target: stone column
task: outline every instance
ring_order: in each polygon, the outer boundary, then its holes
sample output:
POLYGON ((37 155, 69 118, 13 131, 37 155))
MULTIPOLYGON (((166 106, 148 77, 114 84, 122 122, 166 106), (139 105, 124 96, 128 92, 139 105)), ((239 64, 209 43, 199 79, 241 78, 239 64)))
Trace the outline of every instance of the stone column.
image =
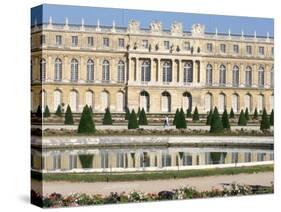
POLYGON ((198 66, 195 59, 194 61, 193 59, 193 84, 197 84, 198 78, 198 67, 196 66, 198 66))
POLYGON ((253 65, 252 74, 252 85, 253 87, 257 87, 258 83, 258 75, 257 68, 257 64, 255 64, 253 65))
POLYGON ((158 59, 157 62, 158 60, 157 65, 158 79, 158 81, 161 85, 163 81, 162 78, 161 63, 161 59, 160 58, 156 58, 158 59))
POLYGON ((179 77, 179 84, 182 85, 183 83, 183 71, 182 62, 183 61, 179 60, 179 66, 178 64, 179 68, 178 66, 179 70, 178 74, 179 73, 178 79, 179 77))
POLYGON ((141 79, 140 80, 139 66, 139 58, 136 58, 135 70, 136 78, 136 82, 138 82, 139 83, 141 79))
POLYGON ((86 77, 87 61, 83 59, 85 58, 81 56, 78 58, 80 59, 79 64, 79 71, 78 69, 79 73, 78 72, 79 76, 78 74, 79 79, 79 82, 83 82, 86 81, 86 77))
POLYGON ((117 71, 116 66, 115 60, 116 59, 112 58, 110 60, 110 82, 116 82, 117 80, 116 81, 117 77, 117 73, 116 69, 117 71))
POLYGON ((201 63, 201 67, 200 80, 200 84, 205 85, 206 83, 206 65, 205 61, 202 61, 201 63))
POLYGON ((177 82, 177 70, 178 66, 176 60, 172 60, 172 82, 173 84, 177 82))
POLYGON ((219 84, 219 76, 218 69, 218 65, 219 64, 215 63, 213 65, 213 85, 215 85, 215 86, 219 84))
POLYGON ((270 73, 269 64, 267 64, 266 63, 265 68, 264 72, 265 70, 264 75, 264 86, 266 89, 269 85, 270 87, 270 73))
POLYGON ((226 83, 227 87, 232 87, 232 68, 231 63, 227 63, 226 72, 226 83))
POLYGON ((152 59, 150 59, 150 63, 151 73, 151 82, 154 82, 152 83, 156 82, 156 64, 154 60, 152 59))
POLYGON ((68 56, 64 55, 64 64, 62 68, 62 77, 64 82, 69 82, 70 80, 70 68, 68 58, 68 56))
POLYGON ((240 65, 239 74, 239 83, 240 87, 245 87, 245 68, 244 64, 242 64, 240 65))

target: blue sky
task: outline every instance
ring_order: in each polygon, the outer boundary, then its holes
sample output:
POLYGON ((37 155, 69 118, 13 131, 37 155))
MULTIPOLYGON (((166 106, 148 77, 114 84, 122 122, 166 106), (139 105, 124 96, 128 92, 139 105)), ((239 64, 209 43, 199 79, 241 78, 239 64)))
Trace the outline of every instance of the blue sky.
POLYGON ((86 25, 96 25, 98 18, 101 25, 111 26, 113 19, 118 27, 127 27, 128 21, 132 19, 140 21, 142 28, 149 28, 150 21, 157 20, 161 21, 164 29, 170 29, 171 24, 175 21, 182 22, 185 31, 190 31, 192 24, 196 23, 205 24, 205 32, 215 32, 215 29, 218 28, 219 33, 228 33, 228 29, 230 28, 232 34, 241 34, 241 30, 243 30, 245 35, 253 35, 255 30, 258 36, 266 36, 268 31, 270 36, 274 36, 274 20, 267 18, 242 17, 236 16, 208 15, 201 14, 153 11, 141 10, 121 9, 96 7, 74 6, 47 4, 43 4, 31 9, 31 23, 33 26, 35 18, 38 24, 48 22, 50 16, 52 16, 53 23, 64 23, 67 16, 70 24, 81 24, 81 19, 83 18, 86 25))

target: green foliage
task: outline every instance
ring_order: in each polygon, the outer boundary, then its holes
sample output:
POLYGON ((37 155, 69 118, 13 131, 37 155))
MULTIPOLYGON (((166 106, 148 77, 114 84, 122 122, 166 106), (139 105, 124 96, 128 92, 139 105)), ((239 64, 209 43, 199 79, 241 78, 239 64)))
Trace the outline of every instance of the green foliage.
POLYGON ((89 109, 92 114, 93 114, 93 110, 91 105, 89 108, 89 109))
POLYGON ((264 107, 262 115, 262 119, 260 123, 260 130, 265 130, 270 129, 270 121, 269 121, 267 113, 265 108, 264 107))
POLYGON ((247 126, 247 122, 243 109, 242 109, 240 113, 238 122, 238 126, 247 126))
POLYGON ((186 112, 186 116, 187 118, 191 118, 192 116, 191 109, 187 109, 186 112))
POLYGON ((126 110, 125 116, 125 120, 129 120, 130 115, 130 111, 128 107, 127 106, 125 110, 126 110))
POLYGON ((218 164, 222 161, 224 161, 227 153, 225 152, 211 152, 210 155, 211 159, 213 164, 218 164))
POLYGON ((214 111, 212 115, 211 120, 210 126, 211 125, 210 129, 210 133, 218 133, 223 132, 224 129, 222 124, 221 119, 219 115, 217 107, 216 108, 215 106, 214 111))
POLYGON ((201 120, 199 119, 199 115, 197 107, 197 105, 194 110, 193 117, 192 118, 194 122, 197 121, 201 120))
POLYGON ((211 109, 208 114, 207 116, 206 125, 210 125, 211 123, 212 116, 213 112, 212 109, 211 109))
POLYGON ((185 114, 182 108, 181 109, 178 115, 176 123, 176 128, 179 129, 186 129, 187 126, 185 118, 185 114))
POLYGON ((103 120, 103 125, 112 125, 113 123, 111 114, 109 108, 106 108, 103 120))
POLYGON ((38 117, 42 118, 42 114, 41 105, 38 105, 36 113, 36 117, 38 117))
POLYGON ((245 113, 245 117, 248 122, 250 120, 249 115, 248 107, 247 109, 246 107, 245 113))
POLYGON ((257 109, 256 107, 253 115, 253 120, 258 120, 258 114, 257 109))
POLYGON ((140 113, 141 109, 140 111, 140 107, 138 107, 137 118, 139 117, 140 113))
POLYGON ((144 110, 144 108, 142 108, 142 109, 139 116, 139 120, 138 121, 139 125, 148 125, 146 114, 144 110))
POLYGON ((135 114, 134 108, 130 114, 129 120, 128 123, 128 129, 135 129, 139 128, 137 117, 136 112, 135 114))
POLYGON ((74 123, 71 109, 69 105, 68 104, 67 109, 65 115, 65 119, 64 124, 67 125, 73 125, 74 123))
POLYGON ((60 116, 58 117, 62 117, 63 113, 62 115, 62 110, 61 105, 58 105, 58 106, 56 110, 55 115, 60 116))
POLYGON ((231 119, 235 117, 234 112, 232 107, 229 115, 230 120, 231 119))
POLYGON ((230 126, 228 114, 226 109, 225 109, 222 115, 222 124, 224 129, 230 129, 230 126))
POLYGON ((50 117, 50 112, 48 106, 49 105, 46 105, 43 115, 45 118, 48 117, 50 117))
POLYGON ((173 125, 176 125, 177 120, 179 113, 179 109, 177 108, 173 121, 173 125))
POLYGON ((270 125, 273 126, 274 126, 274 110, 272 109, 270 116, 270 125))
POLYGON ((79 159, 81 163, 82 168, 90 168, 94 167, 92 165, 93 159, 93 155, 85 154, 81 154, 80 156, 79 154, 79 159))
POLYGON ((92 118, 92 113, 89 107, 86 105, 83 109, 83 111, 80 120, 78 128, 78 133, 86 133, 88 134, 95 133, 96 129, 95 130, 95 125, 92 118))

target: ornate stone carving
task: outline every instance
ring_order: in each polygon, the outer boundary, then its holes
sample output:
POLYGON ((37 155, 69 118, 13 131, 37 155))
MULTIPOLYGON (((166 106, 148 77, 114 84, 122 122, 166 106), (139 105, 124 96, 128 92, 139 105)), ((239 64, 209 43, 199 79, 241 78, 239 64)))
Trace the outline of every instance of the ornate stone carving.
POLYGON ((130 20, 128 25, 128 29, 127 29, 129 33, 138 33, 140 28, 140 22, 135 20, 130 20))
POLYGON ((152 23, 151 21, 150 28, 151 32, 154 33, 161 33, 162 31, 162 23, 159 21, 153 21, 152 23))
POLYGON ((200 24, 193 24, 192 27, 192 36, 204 36, 205 28, 205 26, 200 24))
POLYGON ((178 35, 182 34, 183 30, 183 28, 182 23, 178 22, 174 22, 171 26, 171 33, 175 35, 178 35))

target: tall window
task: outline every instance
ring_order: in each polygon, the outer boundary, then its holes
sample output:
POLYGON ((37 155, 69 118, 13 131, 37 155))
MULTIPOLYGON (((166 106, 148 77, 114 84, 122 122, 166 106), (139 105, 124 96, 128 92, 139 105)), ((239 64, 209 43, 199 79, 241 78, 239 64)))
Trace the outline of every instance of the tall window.
POLYGON ((170 50, 170 42, 168 41, 164 41, 164 48, 168 50, 169 48, 170 50))
POLYGON ((274 85, 274 66, 272 66, 270 73, 270 85, 273 89, 274 85))
POLYGON ((61 59, 57 58, 55 61, 55 69, 54 80, 57 81, 61 81, 62 79, 62 63, 61 59))
POLYGON ((72 46, 74 47, 78 46, 78 36, 72 36, 72 46))
POLYGON ((211 93, 207 93, 205 96, 204 104, 204 108, 206 112, 211 110, 213 106, 213 97, 211 93))
POLYGON ((62 45, 62 36, 60 35, 56 35, 56 45, 58 46, 62 45))
POLYGON ((191 48, 190 42, 184 42, 184 50, 189 51, 191 48))
POLYGON ((260 56, 264 56, 264 47, 260 46, 259 49, 259 54, 260 56))
POLYGON ((150 63, 148 60, 147 60, 143 61, 143 62, 141 66, 141 81, 144 82, 149 82, 151 80, 151 76, 150 63))
POLYGON ((220 79, 219 77, 220 86, 225 86, 226 82, 226 67, 223 65, 221 65, 220 68, 220 79))
POLYGON ((220 93, 219 96, 219 107, 218 108, 219 112, 223 112, 226 106, 226 95, 224 93, 220 93))
POLYGON ((40 64, 40 81, 43 82, 46 80, 46 60, 45 59, 41 59, 40 64))
POLYGON ((248 45, 246 47, 246 54, 248 55, 252 55, 252 46, 248 45))
POLYGON ((260 65, 258 72, 258 86, 260 87, 264 87, 264 68, 261 66, 260 65))
POLYGON ((89 37, 88 38, 88 47, 93 47, 94 45, 94 40, 92 36, 91 36, 89 37))
POLYGON ((191 83, 193 80, 193 76, 192 63, 190 62, 188 62, 184 64, 184 83, 191 83))
POLYGON ((146 49, 148 48, 148 40, 142 40, 142 47, 146 49))
POLYGON ((171 97, 170 93, 169 93, 165 91, 165 92, 162 93, 161 101, 162 105, 161 104, 162 108, 162 112, 171 112, 171 97))
POLYGON ((206 70, 206 84, 208 85, 212 85, 212 65, 208 64, 206 70))
POLYGON ((172 82, 172 69, 171 62, 166 61, 165 63, 164 61, 163 68, 163 82, 172 82))
POLYGON ((119 61, 118 66, 118 77, 117 75, 118 82, 124 82, 125 80, 125 65, 123 61, 119 61))
POLYGON ((89 82, 93 82, 94 80, 94 64, 93 60, 89 59, 87 62, 87 81, 89 82))
POLYGON ((72 59, 71 62, 71 81, 73 82, 77 82, 78 80, 78 61, 76 59, 72 59))
POLYGON ((40 38, 40 45, 44 45, 45 43, 45 35, 41 35, 40 38))
POLYGON ((251 87, 252 85, 252 68, 249 66, 246 67, 245 76, 245 83, 246 87, 251 87))
POLYGON ((119 48, 124 48, 125 47, 125 43, 123 38, 119 38, 118 40, 118 44, 119 48))
POLYGON ((238 54, 239 52, 239 45, 235 44, 234 46, 233 44, 233 52, 234 54, 238 54))
POLYGON ((212 52, 213 51, 213 47, 212 43, 207 43, 207 52, 212 52))
POLYGON ((220 52, 222 53, 226 53, 226 45, 224 44, 220 44, 220 52))
POLYGON ((109 38, 103 38, 103 46, 105 47, 109 47, 109 38))
POLYGON ((233 68, 232 75, 232 83, 233 87, 238 87, 239 85, 239 70, 238 66, 235 65, 233 68))
POLYGON ((140 94, 140 108, 144 108, 145 112, 149 112, 150 100, 149 95, 146 91, 142 91, 140 94))
POLYGON ((106 60, 104 60, 102 66, 102 81, 107 82, 109 81, 110 77, 110 73, 109 62, 106 60))
POLYGON ((232 108, 235 113, 239 112, 239 98, 238 93, 237 95, 236 93, 232 95, 232 108))

